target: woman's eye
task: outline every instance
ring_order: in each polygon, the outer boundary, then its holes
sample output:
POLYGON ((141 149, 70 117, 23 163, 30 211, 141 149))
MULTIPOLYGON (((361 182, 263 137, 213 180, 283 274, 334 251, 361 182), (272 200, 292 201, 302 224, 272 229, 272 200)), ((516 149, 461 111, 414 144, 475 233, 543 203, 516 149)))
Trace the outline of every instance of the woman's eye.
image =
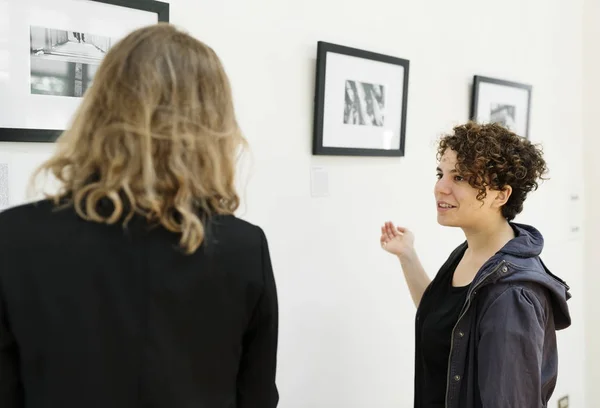
POLYGON ((455 176, 454 179, 455 181, 460 182, 458 181, 462 181, 465 179, 461 176, 455 176))
POLYGON ((442 174, 441 173, 438 173, 437 172, 436 177, 438 180, 442 178, 442 174))

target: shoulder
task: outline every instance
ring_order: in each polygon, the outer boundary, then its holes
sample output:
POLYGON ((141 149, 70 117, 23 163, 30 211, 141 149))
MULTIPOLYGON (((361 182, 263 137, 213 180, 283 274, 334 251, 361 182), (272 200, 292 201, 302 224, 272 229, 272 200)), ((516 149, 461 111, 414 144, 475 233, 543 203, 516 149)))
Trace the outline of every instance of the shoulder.
POLYGON ((548 292, 544 286, 535 282, 517 281, 515 282, 500 282, 491 284, 487 287, 480 291, 479 295, 481 299, 478 303, 479 307, 479 315, 483 317, 487 315, 494 315, 498 313, 502 314, 506 312, 515 311, 537 315, 541 320, 545 320, 550 306, 550 297, 548 292))
POLYGON ((64 235, 77 239, 77 225, 82 222, 71 207, 58 207, 52 200, 40 200, 9 208, 0 213, 0 256, 15 256, 19 253, 28 252, 41 248, 48 248, 53 245, 57 245, 60 238, 64 235))
POLYGON ((205 239, 198 254, 199 257, 207 256, 211 261, 220 264, 223 268, 243 274, 246 278, 253 277, 255 283, 264 282, 265 277, 264 273, 270 269, 271 257, 265 233, 261 227, 248 221, 238 218, 233 215, 221 215, 212 217, 206 222, 205 233, 205 239))
POLYGON ((0 212, 0 237, 6 237, 6 236, 19 231, 24 232, 30 232, 34 229, 44 227, 38 222, 50 220, 58 214, 57 208, 51 200, 41 200, 13 207, 0 212))
POLYGON ((434 279, 436 281, 441 279, 450 273, 453 273, 455 268, 458 263, 462 258, 467 248, 467 243, 465 241, 454 249, 449 255, 438 271, 434 279))
POLYGON ((491 284, 486 288, 480 291, 480 295, 485 298, 486 302, 488 304, 516 297, 522 296, 530 298, 534 298, 541 303, 545 303, 547 296, 546 290, 542 285, 535 282, 521 282, 500 282, 491 284))
POLYGON ((421 303, 424 304, 439 302, 442 297, 440 295, 440 291, 445 291, 445 288, 451 278, 458 263, 464 254, 467 247, 466 241, 453 250, 435 275, 425 291, 422 298, 421 303))
POLYGON ((0 224, 5 225, 9 224, 11 220, 20 219, 24 217, 28 218, 29 217, 52 212, 54 205, 50 200, 41 200, 8 208, 0 213, 0 224))
POLYGON ((552 306, 553 296, 558 293, 567 289, 563 282, 548 271, 539 256, 535 256, 526 258, 522 258, 506 255, 502 257, 503 267, 494 275, 492 281, 479 291, 484 299, 484 304, 489 304, 501 300, 505 300, 519 296, 530 299, 540 305, 546 310, 552 306))
POLYGON ((234 215, 217 215, 210 218, 208 222, 208 225, 211 230, 221 233, 230 233, 252 239, 261 239, 266 235, 261 227, 246 220, 239 218, 234 215))
POLYGON ((237 248, 255 248, 262 247, 267 245, 267 239, 264 230, 259 226, 250 222, 237 217, 234 215, 218 215, 210 218, 206 226, 206 239, 208 244, 225 244, 230 247, 237 248))

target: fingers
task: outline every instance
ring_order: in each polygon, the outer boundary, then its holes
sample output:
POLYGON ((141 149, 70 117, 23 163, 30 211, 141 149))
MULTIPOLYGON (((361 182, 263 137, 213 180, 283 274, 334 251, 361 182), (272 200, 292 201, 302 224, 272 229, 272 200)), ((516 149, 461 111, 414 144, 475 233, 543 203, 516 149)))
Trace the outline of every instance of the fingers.
POLYGON ((385 229, 382 225, 381 230, 380 244, 383 249, 387 248, 386 247, 388 241, 389 243, 389 241, 387 238, 387 234, 385 229))
POLYGON ((398 236, 402 235, 405 229, 400 227, 396 227, 392 222, 386 222, 385 225, 386 233, 389 237, 391 239, 398 236))
POLYGON ((392 240, 395 237, 393 224, 390 222, 386 222, 385 226, 386 234, 388 240, 392 240))
POLYGON ((385 249, 387 244, 393 239, 393 237, 388 230, 389 230, 389 227, 386 222, 381 228, 381 231, 380 244, 383 249, 385 249))
POLYGON ((392 222, 389 221, 384 223, 384 226, 381 227, 382 237, 382 239, 392 240, 393 239, 400 236, 404 235, 408 230, 407 228, 399 226, 395 226, 392 222))

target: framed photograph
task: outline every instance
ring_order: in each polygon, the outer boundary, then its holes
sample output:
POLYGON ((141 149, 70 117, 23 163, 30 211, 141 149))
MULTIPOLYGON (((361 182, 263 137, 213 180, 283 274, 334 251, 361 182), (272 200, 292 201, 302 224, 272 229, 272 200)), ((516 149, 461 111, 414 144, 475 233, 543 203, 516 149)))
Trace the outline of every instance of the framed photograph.
POLYGON ((409 70, 409 61, 396 57, 324 42, 318 42, 313 141, 313 155, 388 156, 404 156, 409 70))
POLYGON ((115 43, 135 29, 152 24, 169 21, 169 4, 151 0, 0 0, 0 141, 33 142, 53 142, 68 127, 85 91, 93 84, 94 75, 104 56, 115 43))
POLYGON ((472 92, 471 120, 480 123, 498 123, 506 127, 520 136, 529 138, 529 131, 531 100, 532 86, 530 85, 481 76, 474 76, 472 92))

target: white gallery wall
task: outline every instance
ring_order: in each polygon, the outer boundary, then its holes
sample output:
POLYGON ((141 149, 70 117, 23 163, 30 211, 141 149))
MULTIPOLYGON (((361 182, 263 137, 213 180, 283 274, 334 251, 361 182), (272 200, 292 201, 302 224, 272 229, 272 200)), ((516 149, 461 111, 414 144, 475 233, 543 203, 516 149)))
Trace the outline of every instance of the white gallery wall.
MULTIPOLYGON (((600 218, 583 224, 583 202, 595 194, 584 190, 582 155, 584 143, 583 42, 584 0, 507 0, 501 3, 485 0, 435 0, 424 2, 405 0, 338 1, 232 0, 219 2, 204 0, 171 0, 171 21, 212 46, 221 57, 231 79, 240 123, 252 147, 241 178, 243 205, 238 215, 263 227, 269 240, 280 296, 280 339, 278 379, 282 408, 391 408, 412 406, 413 386, 414 310, 397 261, 379 248, 379 226, 388 219, 415 230, 416 244, 428 272, 432 277, 452 249, 464 239, 460 231, 437 226, 432 190, 435 180, 435 141, 441 133, 468 119, 472 76, 476 74, 533 84, 531 138, 544 146, 552 177, 526 202, 526 210, 516 221, 535 224, 546 237, 545 263, 571 286, 573 327, 559 334, 560 372, 552 407, 560 396, 569 394, 571 407, 595 407, 584 400, 585 338, 598 341, 600 332, 590 316, 584 320, 585 263, 592 266, 592 242, 588 243, 589 256, 584 259, 584 233, 600 229, 600 218), (311 155, 316 43, 321 40, 410 59, 406 153, 404 158, 316 157, 311 155), (322 167, 329 178, 329 197, 311 197, 310 173, 314 166, 322 167), (572 226, 586 227, 576 234, 572 226)), ((52 145, 0 144, 0 162, 8 162, 12 205, 24 201, 27 176, 51 150, 52 145)), ((585 104, 598 103, 599 83, 595 78, 596 92, 586 92, 585 104)), ((598 73, 598 56, 586 64, 588 77, 593 62, 598 73)), ((598 49, 598 40, 586 41, 586 47, 598 49)), ((586 126, 592 127, 594 116, 590 112, 586 126)), ((598 174, 598 167, 586 171, 598 174)))
POLYGON ((595 407, 600 405, 596 396, 597 388, 600 383, 600 318, 598 314, 598 295, 600 291, 600 257, 598 257, 600 224, 600 166, 598 165, 600 148, 598 121, 600 117, 600 31, 600 0, 585 0, 584 23, 584 101, 583 105, 584 125, 584 161, 585 165, 584 174, 586 197, 586 209, 585 213, 586 237, 584 272, 585 286, 585 302, 584 306, 586 321, 585 325, 586 337, 586 367, 585 378, 588 406, 595 407))

